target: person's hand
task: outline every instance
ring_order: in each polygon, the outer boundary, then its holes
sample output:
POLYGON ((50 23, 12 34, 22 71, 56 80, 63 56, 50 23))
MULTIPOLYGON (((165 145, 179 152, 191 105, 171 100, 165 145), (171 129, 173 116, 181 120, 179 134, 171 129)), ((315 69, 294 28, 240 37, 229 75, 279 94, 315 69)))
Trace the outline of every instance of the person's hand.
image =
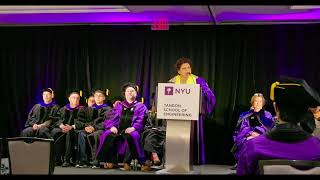
POLYGON ((90 133, 90 128, 89 127, 85 127, 84 131, 85 129, 85 132, 90 133))
POLYGON ((255 138, 252 136, 249 136, 245 139, 248 140, 255 138))
POLYGON ((67 125, 66 127, 65 125, 62 129, 63 134, 64 133, 67 133, 68 131, 67 125))
POLYGON ((91 127, 91 132, 92 134, 95 130, 95 129, 92 125, 91 127))
POLYGON ((39 129, 37 124, 34 124, 32 128, 34 130, 35 130, 39 129))
POLYGON ((113 127, 110 128, 110 131, 115 134, 119 133, 118 132, 117 128, 113 126, 113 127))
POLYGON ((113 103, 113 107, 115 107, 118 103, 122 103, 120 102, 122 101, 118 100, 113 103))
POLYGON ((87 126, 86 128, 85 126, 85 130, 87 133, 91 133, 95 131, 93 130, 95 130, 93 126, 87 126))
POLYGON ((130 127, 126 129, 125 132, 125 133, 130 134, 131 132, 135 131, 135 128, 134 127, 130 127))
POLYGON ((251 135, 247 137, 246 140, 249 140, 259 136, 260 134, 254 131, 249 134, 251 135))
POLYGON ((69 132, 72 128, 73 127, 68 124, 66 124, 62 130, 63 133, 65 133, 69 132))
POLYGON ((254 137, 256 137, 260 135, 259 133, 253 131, 250 135, 254 137))

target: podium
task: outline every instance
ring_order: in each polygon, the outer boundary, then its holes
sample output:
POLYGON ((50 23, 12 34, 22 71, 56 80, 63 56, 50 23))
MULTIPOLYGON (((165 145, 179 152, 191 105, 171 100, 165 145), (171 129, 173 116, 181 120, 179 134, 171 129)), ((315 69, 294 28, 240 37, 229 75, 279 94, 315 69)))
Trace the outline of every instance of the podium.
POLYGON ((54 151, 53 147, 54 145, 54 139, 47 139, 32 137, 18 137, 14 138, 7 138, 9 157, 10 175, 34 174, 49 175, 53 174, 55 166, 54 151))
POLYGON ((177 174, 185 174, 194 173, 191 158, 192 160, 192 140, 191 142, 192 121, 196 121, 199 119, 201 94, 200 87, 198 84, 192 85, 186 84, 159 83, 157 90, 157 119, 167 119, 166 137, 165 158, 165 169, 158 171, 157 170, 157 174, 168 174, 172 173, 177 174))

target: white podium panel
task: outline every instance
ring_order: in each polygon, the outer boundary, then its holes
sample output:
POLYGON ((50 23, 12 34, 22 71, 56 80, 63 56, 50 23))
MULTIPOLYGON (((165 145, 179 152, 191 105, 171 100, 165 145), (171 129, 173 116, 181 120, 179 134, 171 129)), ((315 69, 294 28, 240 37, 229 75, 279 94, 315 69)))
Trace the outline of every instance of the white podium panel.
POLYGON ((158 83, 157 104, 157 118, 160 119, 188 120, 198 120, 199 116, 200 92, 200 87, 198 84, 192 85, 186 84, 158 83))

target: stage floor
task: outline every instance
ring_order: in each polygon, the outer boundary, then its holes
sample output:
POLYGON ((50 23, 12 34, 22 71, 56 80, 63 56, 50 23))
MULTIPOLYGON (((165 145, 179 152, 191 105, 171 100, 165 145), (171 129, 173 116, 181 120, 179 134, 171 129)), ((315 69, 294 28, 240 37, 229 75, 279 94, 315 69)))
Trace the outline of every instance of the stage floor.
MULTIPOLYGON (((55 167, 54 175, 73 174, 87 174, 94 175, 92 174, 102 175, 100 174, 109 175, 120 174, 126 175, 124 174, 129 174, 138 175, 136 174, 143 175, 156 175, 157 170, 159 169, 153 169, 152 171, 148 172, 141 172, 140 170, 134 171, 125 171, 118 169, 101 169, 83 168, 67 167, 67 168, 57 166, 59 167, 55 167)), ((203 165, 199 166, 194 166, 195 174, 207 174, 226 175, 235 174, 235 170, 233 170, 229 169, 233 166, 223 165, 203 165)))
MULTIPOLYGON (((53 174, 56 175, 74 175, 78 174, 89 175, 128 175, 126 174, 133 175, 157 175, 158 168, 153 168, 152 171, 148 172, 143 172, 139 170, 135 171, 131 170, 132 171, 125 171, 118 169, 101 169, 103 168, 96 169, 88 168, 84 168, 66 167, 56 166, 53 174)), ((207 174, 226 175, 235 174, 235 170, 233 170, 229 169, 233 166, 223 165, 217 165, 211 164, 209 165, 193 166, 194 170, 194 174, 203 174, 203 175, 207 174)), ((8 160, 9 159, 5 158, 1 160, 1 174, 4 175, 9 173, 8 168, 8 160)))

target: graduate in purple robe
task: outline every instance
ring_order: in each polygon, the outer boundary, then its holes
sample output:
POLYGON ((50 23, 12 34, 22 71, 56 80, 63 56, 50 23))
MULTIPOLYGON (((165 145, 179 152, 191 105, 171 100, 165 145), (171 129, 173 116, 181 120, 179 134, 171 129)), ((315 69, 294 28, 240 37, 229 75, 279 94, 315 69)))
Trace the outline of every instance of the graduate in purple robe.
POLYGON ((277 124, 267 133, 247 141, 243 145, 243 147, 239 153, 239 156, 237 170, 237 174, 240 175, 259 174, 259 160, 276 159, 299 160, 305 160, 320 161, 320 139, 313 136, 302 128, 299 124, 304 117, 309 113, 308 107, 314 107, 320 104, 320 98, 318 94, 303 80, 291 78, 285 78, 280 82, 272 83, 270 95, 271 100, 274 101, 274 106, 277 117, 277 124))
POLYGON ((192 130, 191 134, 193 145, 193 164, 205 164, 205 151, 204 142, 203 123, 203 119, 212 112, 214 107, 216 103, 216 99, 214 94, 204 79, 193 74, 192 73, 192 63, 190 59, 182 57, 178 59, 175 65, 178 75, 169 80, 169 82, 177 84, 199 84, 201 89, 202 94, 201 95, 202 99, 202 103, 200 113, 199 120, 192 123, 192 130))
POLYGON ((47 138, 51 138, 51 132, 52 124, 57 113, 60 107, 56 103, 54 99, 54 93, 52 89, 50 88, 46 88, 42 90, 42 95, 43 101, 42 101, 37 104, 35 104, 29 113, 28 118, 25 124, 25 129, 21 132, 21 136, 24 137, 32 137, 47 138))
POLYGON ((239 117, 239 119, 236 126, 236 129, 233 135, 234 143, 234 145, 231 151, 234 155, 234 156, 237 162, 238 160, 239 152, 240 152, 244 142, 267 132, 275 125, 275 123, 271 114, 271 113, 263 109, 263 108, 265 104, 265 100, 262 94, 260 93, 255 93, 251 98, 251 106, 250 110, 242 113, 239 117))
POLYGON ((142 103, 136 100, 137 94, 137 86, 132 83, 127 83, 123 86, 122 91, 125 97, 125 100, 119 103, 117 103, 110 113, 107 116, 104 122, 105 132, 101 136, 100 140, 100 144, 97 152, 98 154, 98 160, 106 162, 103 168, 110 169, 118 167, 118 162, 117 155, 124 155, 123 164, 124 162, 124 170, 131 170, 130 164, 133 158, 136 158, 141 165, 142 165, 141 170, 146 171, 150 170, 150 166, 145 164, 145 159, 144 152, 141 146, 140 136, 143 129, 145 120, 147 116, 148 111, 146 106, 142 103))

